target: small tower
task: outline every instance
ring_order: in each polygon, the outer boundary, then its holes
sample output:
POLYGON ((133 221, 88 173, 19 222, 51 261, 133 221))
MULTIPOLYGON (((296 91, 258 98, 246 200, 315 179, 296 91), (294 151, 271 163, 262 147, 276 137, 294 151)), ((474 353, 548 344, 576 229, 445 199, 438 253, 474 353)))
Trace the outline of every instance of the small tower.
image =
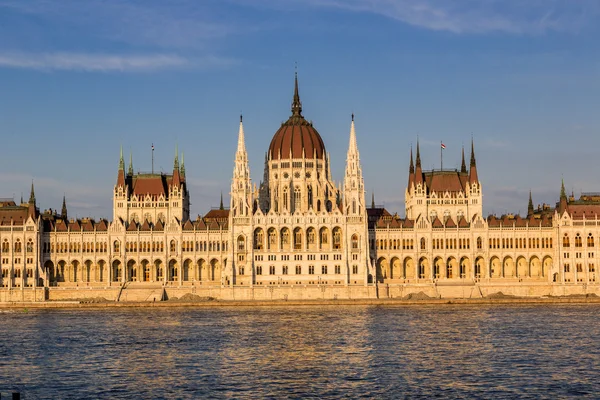
POLYGON ((231 189, 231 208, 233 216, 249 216, 251 212, 252 198, 252 192, 250 174, 247 152, 245 145, 245 140, 242 115, 240 115, 240 120, 238 136, 238 143, 235 158, 234 168, 231 189))
POLYGON ((529 217, 533 215, 534 213, 534 207, 532 199, 532 194, 530 189, 529 195, 528 208, 527 216, 529 217))
POLYGON ((129 176, 133 176, 134 172, 133 165, 132 157, 132 153, 130 150, 129 165, 128 170, 128 174, 129 176))
POLYGON ((471 185, 476 184, 474 185, 479 185, 479 183, 477 171, 475 154, 474 149, 474 142, 472 138, 471 143, 471 155, 470 164, 469 177, 469 181, 471 185))
POLYGON ((66 203, 66 197, 67 196, 63 195, 63 199, 61 213, 61 217, 65 220, 69 219, 68 218, 67 208, 66 203))
POLYGON ((33 181, 32 180, 30 195, 28 203, 28 214, 31 218, 35 218, 36 216, 36 201, 34 187, 33 181))
POLYGON ((464 146, 463 144, 462 150, 462 154, 461 169, 460 173, 466 174, 467 172, 467 170, 465 160, 464 150, 464 146))
POLYGON ((364 184, 360 162, 360 158, 356 138, 354 118, 354 114, 351 115, 351 123, 350 134, 344 181, 344 199, 345 205, 344 210, 347 215, 362 215, 365 213, 364 184))
POLYGON ((415 170, 413 162, 413 157, 412 144, 411 146, 410 155, 409 174, 408 185, 407 190, 410 191, 412 190, 415 183, 415 170))

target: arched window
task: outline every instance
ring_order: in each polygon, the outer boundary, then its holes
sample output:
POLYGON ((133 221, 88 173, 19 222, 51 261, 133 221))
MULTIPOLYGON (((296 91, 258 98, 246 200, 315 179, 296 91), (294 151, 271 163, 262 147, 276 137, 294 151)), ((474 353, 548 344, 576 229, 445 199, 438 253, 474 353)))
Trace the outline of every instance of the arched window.
POLYGON ((312 187, 313 186, 309 185, 307 190, 308 196, 308 207, 311 208, 312 208, 313 202, 313 196, 312 187))
POLYGON ((259 228, 255 230, 254 239, 254 249, 257 250, 262 250, 263 248, 263 239, 264 241, 263 234, 263 230, 259 228))
POLYGON ((357 234, 354 234, 352 237, 352 249, 358 249, 359 247, 359 238, 357 234))
POLYGON ((319 200, 317 200, 317 212, 320 212, 321 210, 321 201, 319 200))
POLYGON ((27 253, 32 253, 33 251, 33 243, 32 239, 29 239, 27 243, 27 245, 26 249, 27 253))
POLYGON ((310 245, 315 244, 316 238, 315 229, 311 227, 307 231, 307 243, 310 245))
POLYGON ((352 213, 355 214, 356 212, 356 201, 354 198, 352 201, 352 213))
POLYGON ((563 247, 570 247, 570 243, 568 235, 565 232, 565 235, 563 237, 563 247))
POLYGON ((245 249, 245 238, 241 235, 240 235, 237 240, 238 246, 238 251, 244 251, 245 249))
POLYGON ((284 210, 288 210, 289 206, 288 201, 288 189, 289 188, 285 187, 283 189, 283 208, 284 210))
POLYGON ((16 253, 20 253, 22 250, 22 245, 20 241, 20 239, 17 239, 14 246, 14 250, 16 253))
POLYGON ((575 247, 582 247, 582 239, 579 233, 577 233, 575 239, 575 247))
POLYGON ((426 250, 426 242, 425 238, 421 238, 420 241, 420 249, 422 250, 426 250))
POLYGON ((437 212, 434 210, 433 209, 430 213, 430 217, 431 221, 435 220, 437 216, 437 212))
POLYGON ((594 238, 592 234, 590 232, 587 238, 587 246, 590 247, 594 247, 594 238))
POLYGON ((175 252, 176 250, 176 246, 177 244, 175 240, 171 240, 170 245, 170 250, 171 252, 175 252))
POLYGON ((294 249, 299 250, 303 249, 302 248, 302 231, 300 228, 296 228, 294 231, 294 249))
POLYGON ((482 248, 482 239, 483 238, 479 237, 477 239, 477 249, 481 250, 482 248))
POLYGON ((268 232, 269 249, 276 249, 276 232, 274 228, 270 228, 268 232))
POLYGON ((297 210, 301 209, 301 191, 299 186, 296 186, 294 189, 294 211, 297 210))
POLYGON ((117 240, 116 239, 113 243, 113 252, 115 253, 119 253, 120 251, 120 242, 117 240))
POLYGON ((336 249, 341 249, 341 232, 340 228, 334 228, 333 233, 333 248, 336 249))

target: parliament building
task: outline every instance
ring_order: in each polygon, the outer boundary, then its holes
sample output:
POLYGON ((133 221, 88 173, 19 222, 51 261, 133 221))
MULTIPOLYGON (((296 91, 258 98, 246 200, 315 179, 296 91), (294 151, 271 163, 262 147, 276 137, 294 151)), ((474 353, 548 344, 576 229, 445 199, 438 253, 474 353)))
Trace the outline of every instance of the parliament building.
POLYGON ((527 215, 483 216, 483 187, 479 179, 473 140, 467 165, 463 148, 461 169, 423 171, 418 141, 415 156, 411 148, 405 199, 405 218, 367 201, 355 128, 352 115, 344 177, 341 186, 332 181, 329 155, 319 132, 303 115, 296 77, 290 117, 274 134, 264 160, 264 176, 259 185, 252 184, 241 116, 232 176, 229 207, 222 206, 192 219, 184 160, 176 153, 172 173, 134 173, 131 157, 127 168, 121 151, 113 197, 113 220, 69 217, 64 199, 62 210, 39 210, 32 183, 29 201, 18 204, 12 199, 0 199, 0 301, 27 299, 41 301, 96 296, 119 300, 127 289, 134 300, 156 299, 157 292, 189 293, 226 299, 399 297, 421 292, 433 297, 479 297, 498 292, 527 296, 598 293, 596 265, 600 262, 596 246, 600 244, 600 193, 582 194, 578 200, 566 194, 563 183, 557 204, 534 207, 530 195, 527 215))

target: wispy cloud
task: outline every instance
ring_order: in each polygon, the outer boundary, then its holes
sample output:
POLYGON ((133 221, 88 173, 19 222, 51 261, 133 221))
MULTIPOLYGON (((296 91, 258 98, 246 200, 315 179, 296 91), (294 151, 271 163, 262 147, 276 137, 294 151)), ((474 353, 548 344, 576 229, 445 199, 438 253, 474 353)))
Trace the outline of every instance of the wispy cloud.
POLYGON ((595 0, 582 0, 578 1, 566 0, 289 0, 285 2, 278 0, 254 0, 254 4, 271 6, 280 9, 292 5, 303 7, 307 4, 313 7, 339 9, 354 12, 365 12, 384 16, 411 25, 435 31, 447 31, 459 34, 498 32, 516 34, 539 34, 550 31, 566 31, 575 32, 597 21, 600 14, 600 4, 595 0))
POLYGON ((192 59, 174 55, 165 54, 137 55, 96 54, 78 53, 43 53, 39 54, 29 53, 10 53, 4 54, 0 53, 0 67, 43 70, 67 70, 93 72, 107 72, 118 71, 122 72, 135 71, 152 71, 168 69, 224 67, 235 64, 236 60, 212 56, 192 59))

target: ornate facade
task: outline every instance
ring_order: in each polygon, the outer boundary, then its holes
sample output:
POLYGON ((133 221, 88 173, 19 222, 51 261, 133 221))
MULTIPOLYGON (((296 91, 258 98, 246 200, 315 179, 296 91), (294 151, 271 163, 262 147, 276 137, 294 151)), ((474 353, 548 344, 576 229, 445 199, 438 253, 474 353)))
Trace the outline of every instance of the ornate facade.
POLYGON ((32 183, 30 199, 17 205, 11 198, 0 201, 0 288, 99 288, 153 285, 187 288, 286 287, 302 289, 313 287, 355 287, 423 285, 472 285, 498 283, 515 286, 539 283, 557 285, 596 284, 600 227, 600 194, 583 194, 579 200, 566 195, 563 184, 558 205, 534 208, 530 197, 527 217, 511 215, 483 217, 483 188, 479 180, 473 142, 468 169, 463 149, 461 170, 423 170, 418 142, 415 163, 411 149, 405 200, 405 218, 390 214, 385 208, 367 205, 354 121, 352 116, 343 185, 337 187, 331 177, 330 160, 319 132, 303 116, 296 76, 291 115, 275 133, 265 156, 263 181, 253 186, 241 117, 230 192, 230 203, 192 220, 183 157, 176 152, 172 173, 134 173, 131 156, 127 172, 121 150, 116 184, 113 191, 113 221, 69 218, 64 200, 61 212, 50 210, 39 212, 32 183))

